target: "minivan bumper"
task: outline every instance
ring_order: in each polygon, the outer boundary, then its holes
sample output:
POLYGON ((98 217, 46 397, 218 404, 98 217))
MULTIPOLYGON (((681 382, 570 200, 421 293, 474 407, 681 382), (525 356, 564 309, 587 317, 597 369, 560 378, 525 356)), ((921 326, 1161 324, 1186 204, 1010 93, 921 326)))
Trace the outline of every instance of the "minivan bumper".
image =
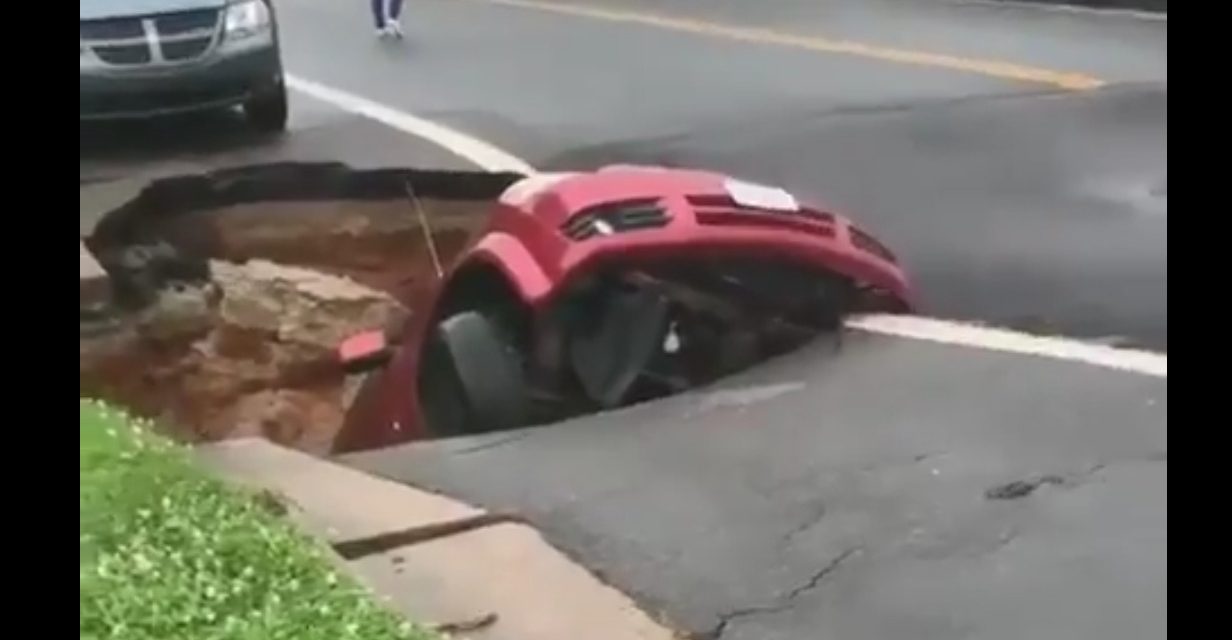
POLYGON ((196 63, 159 68, 99 71, 82 69, 80 76, 80 120, 91 120, 137 118, 220 108, 240 104, 255 94, 281 84, 282 74, 279 51, 275 41, 268 46, 225 55, 214 55, 196 63))

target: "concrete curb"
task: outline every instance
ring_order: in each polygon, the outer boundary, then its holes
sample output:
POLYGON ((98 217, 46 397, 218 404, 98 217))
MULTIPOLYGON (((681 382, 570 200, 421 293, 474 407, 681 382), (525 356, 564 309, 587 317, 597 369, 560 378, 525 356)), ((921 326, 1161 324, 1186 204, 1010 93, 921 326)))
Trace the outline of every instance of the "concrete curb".
POLYGON ((336 550, 350 548, 362 551, 339 554, 348 569, 392 608, 412 620, 440 625, 486 619, 489 623, 464 635, 475 640, 673 640, 673 632, 650 618, 625 595, 604 584, 549 545, 534 529, 510 518, 296 452, 259 439, 241 439, 198 447, 198 457, 205 465, 233 483, 277 493, 289 507, 289 516, 307 531, 330 542, 336 550), (394 541, 365 548, 373 540, 394 541))

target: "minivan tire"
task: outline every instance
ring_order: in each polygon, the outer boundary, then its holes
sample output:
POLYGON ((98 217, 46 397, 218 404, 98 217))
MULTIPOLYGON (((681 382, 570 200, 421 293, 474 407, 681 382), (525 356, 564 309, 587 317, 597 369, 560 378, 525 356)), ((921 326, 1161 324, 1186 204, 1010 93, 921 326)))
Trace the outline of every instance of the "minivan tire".
POLYGON ((288 100, 285 85, 279 81, 275 86, 261 91, 251 97, 243 106, 245 116, 251 126, 258 131, 264 133, 280 133, 286 130, 288 118, 288 100))

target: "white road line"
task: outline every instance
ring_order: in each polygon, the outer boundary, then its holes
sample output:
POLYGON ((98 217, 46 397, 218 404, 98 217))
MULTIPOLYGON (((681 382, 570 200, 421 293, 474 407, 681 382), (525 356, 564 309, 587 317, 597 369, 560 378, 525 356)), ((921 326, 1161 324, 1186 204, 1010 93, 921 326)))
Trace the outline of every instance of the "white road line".
POLYGON ((473 163, 486 171, 497 172, 509 171, 529 175, 536 173, 535 169, 522 160, 496 147, 470 135, 438 123, 432 122, 376 102, 361 96, 294 75, 288 74, 285 78, 287 86, 294 90, 353 113, 362 115, 398 130, 427 140, 473 163))
POLYGON ((875 333, 955 345, 975 347, 990 350, 1036 356, 1083 363, 1163 378, 1167 378, 1167 355, 1148 351, 1124 349, 1069 339, 1040 336, 1002 329, 972 325, 917 316, 869 315, 852 318, 846 323, 849 327, 875 333))
POLYGON ((1167 13, 1162 13, 1142 10, 1111 8, 1099 8, 1065 4, 1045 4, 1020 0, 959 0, 957 4, 975 5, 1001 7, 1048 12, 1065 13, 1126 18, 1146 21, 1167 22, 1167 13))
MULTIPOLYGON (((848 320, 849 327, 874 333, 960 346, 1043 357, 1076 362, 1163 378, 1167 378, 1167 354, 1121 349, 1062 338, 1045 337, 1001 329, 983 327, 916 316, 868 315, 848 320)), ((287 76, 288 87, 347 111, 368 117, 396 129, 427 140, 475 164, 486 171, 511 172, 533 175, 538 173, 528 162, 472 136, 354 94, 296 76, 287 76)))

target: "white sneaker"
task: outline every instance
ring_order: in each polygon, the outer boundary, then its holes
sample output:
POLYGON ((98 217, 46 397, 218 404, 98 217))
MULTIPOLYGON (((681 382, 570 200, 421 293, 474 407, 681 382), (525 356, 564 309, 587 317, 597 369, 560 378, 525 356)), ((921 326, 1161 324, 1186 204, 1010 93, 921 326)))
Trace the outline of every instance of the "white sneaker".
POLYGON ((399 39, 403 38, 403 32, 400 23, 398 19, 387 19, 385 28, 388 34, 393 37, 399 39))
POLYGON ((375 36, 379 39, 383 39, 390 36, 391 33, 387 25, 384 27, 380 27, 375 30, 375 36))

